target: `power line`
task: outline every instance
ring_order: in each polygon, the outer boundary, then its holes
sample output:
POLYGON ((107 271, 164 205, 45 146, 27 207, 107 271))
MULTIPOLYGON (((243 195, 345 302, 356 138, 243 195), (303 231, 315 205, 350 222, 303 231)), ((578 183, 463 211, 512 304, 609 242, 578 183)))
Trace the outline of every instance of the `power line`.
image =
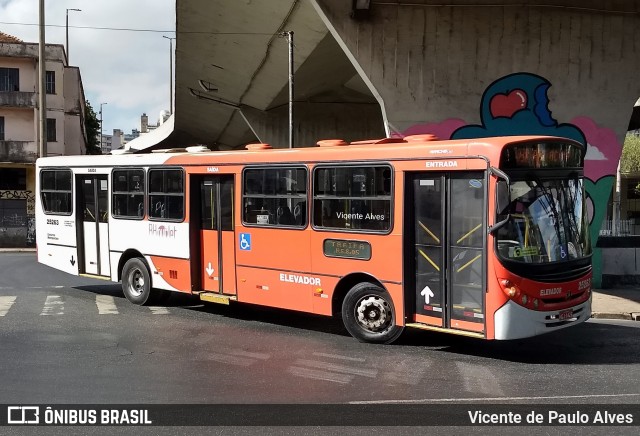
MULTIPOLYGON (((69 28, 99 30, 120 31, 137 32, 160 33, 198 34, 225 35, 251 35, 268 36, 275 35, 272 33, 248 32, 220 32, 198 31, 182 31, 178 32, 174 30, 145 29, 125 28, 106 27, 88 26, 74 26, 70 25, 69 28)), ((38 23, 0 22, 0 24, 7 25, 38 26, 38 23)), ((45 27, 66 28, 66 25, 46 24, 45 27)))

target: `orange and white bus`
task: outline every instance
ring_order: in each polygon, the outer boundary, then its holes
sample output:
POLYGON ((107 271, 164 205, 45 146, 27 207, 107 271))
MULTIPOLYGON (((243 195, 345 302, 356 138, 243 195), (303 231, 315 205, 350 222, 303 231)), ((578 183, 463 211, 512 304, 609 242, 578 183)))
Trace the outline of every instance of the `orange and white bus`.
POLYGON ((437 141, 426 135, 348 143, 340 140, 319 141, 317 148, 273 149, 265 144, 253 144, 240 151, 212 152, 201 146, 141 154, 41 158, 37 162, 36 236, 38 261, 68 273, 121 281, 125 297, 135 304, 155 303, 173 292, 193 294, 206 301, 228 304, 234 301, 341 317, 348 331, 360 341, 392 343, 407 326, 489 339, 511 339, 533 336, 584 322, 591 315, 591 251, 583 180, 584 146, 565 138, 529 136, 437 141))

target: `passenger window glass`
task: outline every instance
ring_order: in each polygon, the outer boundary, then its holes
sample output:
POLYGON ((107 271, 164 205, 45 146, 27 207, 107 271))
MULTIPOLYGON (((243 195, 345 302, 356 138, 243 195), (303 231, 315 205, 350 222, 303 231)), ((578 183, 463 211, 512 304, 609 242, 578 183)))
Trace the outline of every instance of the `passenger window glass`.
POLYGON ((184 220, 184 193, 183 174, 182 170, 176 169, 160 170, 154 169, 149 171, 148 175, 149 179, 149 217, 153 219, 176 221, 184 220))
POLYGON ((314 226, 324 228, 363 231, 388 231, 391 227, 391 187, 392 183, 391 168, 387 166, 379 167, 342 167, 320 168, 315 171, 314 192, 314 226))
POLYGON ((243 219, 245 223, 268 226, 301 227, 306 226, 307 196, 307 173, 306 168, 289 168, 249 169, 244 172, 243 205, 243 219))
POLYGON ((72 175, 71 171, 65 170, 41 170, 41 183, 40 192, 42 205, 45 213, 50 214, 70 215, 72 210, 72 203, 71 199, 72 195, 71 185, 72 175))
POLYGON ((125 218, 142 219, 144 216, 144 169, 127 169, 125 170, 114 170, 112 174, 112 184, 113 188, 112 203, 112 213, 115 218, 125 218))

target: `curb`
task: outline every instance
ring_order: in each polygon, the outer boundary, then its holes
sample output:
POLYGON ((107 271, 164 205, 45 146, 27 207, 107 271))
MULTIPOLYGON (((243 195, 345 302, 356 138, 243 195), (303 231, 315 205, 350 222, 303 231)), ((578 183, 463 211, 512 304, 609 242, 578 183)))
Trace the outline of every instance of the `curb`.
POLYGON ((590 318, 605 319, 631 320, 640 321, 640 313, 611 313, 597 312, 593 312, 590 318))

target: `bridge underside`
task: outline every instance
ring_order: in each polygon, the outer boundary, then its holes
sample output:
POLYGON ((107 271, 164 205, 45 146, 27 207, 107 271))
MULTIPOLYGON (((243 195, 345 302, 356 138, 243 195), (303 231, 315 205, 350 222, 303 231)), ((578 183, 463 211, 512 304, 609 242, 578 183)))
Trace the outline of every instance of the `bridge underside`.
POLYGON ((484 117, 482 96, 494 81, 516 73, 527 73, 541 77, 549 83, 549 108, 558 122, 585 115, 614 130, 618 141, 622 138, 639 92, 633 78, 637 70, 639 38, 633 30, 638 23, 638 2, 563 0, 547 6, 534 2, 453 0, 445 6, 433 0, 402 0, 394 1, 296 0, 282 1, 176 0, 177 31, 175 89, 175 131, 158 146, 201 143, 216 149, 236 148, 253 141, 268 142, 277 147, 288 146, 288 43, 282 32, 294 31, 295 107, 295 146, 310 146, 319 138, 360 139, 423 129, 425 124, 438 124, 455 119, 467 124, 479 124, 484 117), (356 11, 353 5, 369 3, 369 7, 356 11))
POLYGON ((283 32, 294 31, 295 99, 297 145, 313 145, 318 135, 348 133, 340 126, 348 114, 362 114, 353 122, 358 130, 354 135, 369 131, 376 136, 384 135, 379 106, 358 73, 309 1, 261 1, 255 2, 216 0, 177 0, 176 92, 175 129, 179 132, 191 137, 193 141, 222 149, 238 147, 252 141, 274 142, 274 146, 288 146, 288 110, 289 48, 287 38, 282 36, 283 32))

